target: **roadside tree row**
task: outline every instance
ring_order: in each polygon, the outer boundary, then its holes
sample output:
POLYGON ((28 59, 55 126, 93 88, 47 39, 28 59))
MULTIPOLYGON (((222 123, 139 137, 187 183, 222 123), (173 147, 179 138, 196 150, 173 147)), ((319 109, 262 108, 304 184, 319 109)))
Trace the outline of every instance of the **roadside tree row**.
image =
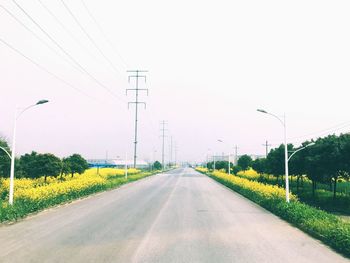
MULTIPOLYGON (((350 170, 350 134, 341 134, 340 136, 332 135, 312 141, 305 141, 301 147, 304 147, 314 141, 315 144, 302 150, 294 155, 289 162, 289 173, 297 178, 297 184, 299 187, 299 181, 304 175, 312 181, 313 194, 317 186, 317 183, 328 184, 333 191, 334 197, 336 196, 337 188, 337 184, 339 180, 349 180, 350 170)), ((252 168, 261 174, 270 174, 275 176, 277 180, 284 175, 284 145, 280 145, 279 147, 271 150, 266 158, 255 160, 252 164, 252 168)), ((295 148, 293 144, 288 144, 288 153, 291 154, 299 148, 295 148)))
MULTIPOLYGON (((16 165, 15 169, 17 178, 35 178, 44 177, 46 182, 47 177, 56 177, 70 174, 73 177, 75 173, 83 173, 89 166, 86 160, 82 156, 78 154, 74 154, 68 157, 62 159, 50 153, 45 153, 43 154, 32 151, 30 154, 25 154, 21 156, 17 159, 15 163, 16 165)), ((4 150, 10 153, 10 149, 5 139, 0 138, 0 146, 4 149, 0 149, 0 177, 9 177, 10 171, 10 160, 11 160, 4 150)))

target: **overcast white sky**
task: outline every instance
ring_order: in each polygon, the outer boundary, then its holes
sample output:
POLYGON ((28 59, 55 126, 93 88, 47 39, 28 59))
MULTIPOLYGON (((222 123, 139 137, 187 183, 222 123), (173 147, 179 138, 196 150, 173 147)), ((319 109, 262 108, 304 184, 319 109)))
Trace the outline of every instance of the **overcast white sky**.
POLYGON ((107 150, 110 158, 125 154, 126 149, 132 156, 134 108, 127 109, 127 101, 134 98, 124 96, 128 87, 126 69, 149 69, 147 84, 141 86, 149 89, 149 96, 141 96, 141 100, 147 102, 147 110, 140 109, 139 157, 148 158, 156 151, 156 159, 160 158, 161 147, 159 120, 168 120, 169 133, 177 143, 179 160, 204 160, 209 148, 214 153, 233 151, 234 144, 239 145, 239 153, 264 154, 263 144, 267 139, 276 147, 282 140, 282 126, 273 118, 255 111, 259 107, 277 114, 286 113, 290 142, 299 143, 303 140, 334 132, 348 132, 350 128, 349 103, 350 71, 350 1, 249 1, 217 0, 213 1, 181 0, 174 1, 138 0, 119 1, 95 0, 83 0, 113 44, 113 49, 109 44, 87 12, 81 0, 64 0, 103 53, 113 63, 114 69, 82 31, 64 7, 61 0, 40 0, 70 32, 65 31, 37 0, 15 0, 68 53, 104 86, 113 91, 115 97, 79 70, 59 48, 28 19, 12 0, 0 0, 0 38, 13 46, 48 70, 88 95, 84 95, 38 68, 0 42, 0 133, 11 141, 14 114, 17 103, 21 108, 42 99, 49 99, 50 103, 27 111, 18 121, 17 148, 20 155, 29 151, 50 152, 63 156, 77 152, 88 158, 104 158, 107 150), (10 16, 4 7, 45 42, 47 46, 10 16), (336 126, 344 122, 349 126, 336 126), (223 140, 225 144, 218 143, 217 139, 223 140))

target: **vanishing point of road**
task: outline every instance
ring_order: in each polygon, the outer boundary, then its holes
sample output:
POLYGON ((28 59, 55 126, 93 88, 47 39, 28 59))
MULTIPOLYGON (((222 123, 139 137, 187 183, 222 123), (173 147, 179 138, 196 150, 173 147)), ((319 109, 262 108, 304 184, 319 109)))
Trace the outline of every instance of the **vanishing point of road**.
POLYGON ((233 262, 300 263, 304 262, 331 263, 350 262, 350 261, 316 240, 234 192, 192 169, 184 168, 157 175, 66 205, 45 211, 12 225, 0 226, 0 262, 41 262, 166 262, 233 262))

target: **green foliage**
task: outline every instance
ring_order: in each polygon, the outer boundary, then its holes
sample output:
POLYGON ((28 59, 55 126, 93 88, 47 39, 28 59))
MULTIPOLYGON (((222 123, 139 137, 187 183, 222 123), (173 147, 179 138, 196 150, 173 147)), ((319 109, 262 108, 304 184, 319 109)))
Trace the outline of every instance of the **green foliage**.
POLYGON ((159 161, 155 161, 153 164, 153 168, 156 170, 161 170, 162 169, 162 165, 159 161))
MULTIPOLYGON (((216 161, 215 164, 215 169, 217 170, 226 170, 224 171, 228 172, 229 166, 229 165, 228 161, 216 161)), ((207 168, 211 170, 213 170, 214 168, 214 162, 208 162, 207 164, 207 168)), ((230 162, 230 165, 231 171, 234 166, 232 162, 230 162)))
POLYGON ((22 156, 19 160, 19 166, 20 172, 22 172, 25 177, 32 178, 38 178, 44 176, 46 181, 47 176, 52 176, 56 177, 60 174, 62 167, 61 160, 54 155, 49 153, 43 154, 39 154, 33 151, 31 154, 26 154, 22 156))
POLYGON ((11 154, 11 152, 8 144, 6 140, 5 139, 0 137, 0 147, 4 148, 2 149, 0 149, 0 177, 9 177, 10 171, 10 166, 11 160, 4 150, 11 154))
MULTIPOLYGON (((304 148, 304 149, 294 155, 289 162, 289 174, 297 176, 298 183, 303 175, 305 175, 312 181, 313 196, 316 194, 317 184, 328 184, 333 191, 333 198, 335 199, 337 195, 337 190, 338 182, 342 180, 349 180, 350 176, 350 134, 342 134, 338 136, 334 135, 330 135, 326 137, 317 139, 312 146, 304 148)), ((261 174, 264 173, 271 174, 277 177, 277 182, 279 176, 284 175, 285 171, 284 162, 284 145, 280 145, 278 148, 272 149, 265 160, 253 162, 254 169, 261 174)), ((298 150, 290 143, 288 146, 289 157, 294 151, 298 150)), ((306 141, 300 146, 303 147, 309 145, 312 141, 306 141)))
POLYGON ((38 155, 35 151, 32 151, 30 154, 26 154, 21 156, 19 160, 20 167, 21 171, 25 177, 30 178, 36 178, 40 177, 39 175, 38 168, 36 164, 36 159, 38 155))
POLYGON ((242 171, 242 168, 239 166, 237 165, 232 168, 232 172, 233 174, 237 174, 238 172, 242 171))
POLYGON ((267 159, 265 158, 259 158, 255 160, 252 163, 252 168, 257 172, 260 174, 264 173, 266 170, 267 163, 267 159))
POLYGON ((248 155, 242 155, 238 160, 237 164, 242 168, 243 171, 248 170, 249 166, 250 168, 253 162, 252 158, 248 155))
POLYGON ((48 153, 44 154, 39 154, 37 158, 36 164, 38 167, 39 175, 45 177, 45 181, 48 176, 56 177, 60 174, 61 170, 61 161, 59 158, 52 154, 48 153))
POLYGON ((82 174, 85 170, 89 168, 89 166, 87 162, 81 155, 77 154, 74 154, 66 158, 64 158, 62 168, 62 172, 65 173, 71 173, 72 177, 74 176, 74 173, 82 174))

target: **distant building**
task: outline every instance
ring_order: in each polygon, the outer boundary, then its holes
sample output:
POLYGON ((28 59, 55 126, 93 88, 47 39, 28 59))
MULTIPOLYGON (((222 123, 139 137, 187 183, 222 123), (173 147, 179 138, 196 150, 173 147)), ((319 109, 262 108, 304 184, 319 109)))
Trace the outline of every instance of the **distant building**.
POLYGON ((263 155, 250 155, 250 157, 254 160, 264 158, 267 156, 263 155))
MULTIPOLYGON (((132 160, 127 160, 127 161, 120 159, 88 159, 87 161, 90 167, 106 167, 121 168, 125 168, 125 163, 130 168, 134 166, 134 161, 132 160)), ((143 160, 137 160, 136 167, 136 168, 143 169, 147 168, 149 167, 149 163, 143 160)))
MULTIPOLYGON (((113 160, 114 166, 114 167, 119 168, 124 168, 127 163, 128 167, 133 167, 134 163, 134 161, 133 160, 129 160, 125 161, 126 160, 117 159, 119 160, 113 160)), ((149 163, 143 160, 137 160, 136 167, 136 168, 143 169, 147 168, 149 167, 149 163)))
MULTIPOLYGON (((219 161, 228 161, 228 155, 226 155, 222 154, 222 155, 211 156, 208 160, 210 162, 214 160, 214 157, 216 162, 219 161)), ((238 155, 237 158, 232 154, 230 156, 230 160, 234 165, 238 165, 237 164, 238 159, 243 155, 238 155)), ((261 158, 265 158, 265 155, 248 154, 252 159, 253 160, 259 159, 261 158)))

